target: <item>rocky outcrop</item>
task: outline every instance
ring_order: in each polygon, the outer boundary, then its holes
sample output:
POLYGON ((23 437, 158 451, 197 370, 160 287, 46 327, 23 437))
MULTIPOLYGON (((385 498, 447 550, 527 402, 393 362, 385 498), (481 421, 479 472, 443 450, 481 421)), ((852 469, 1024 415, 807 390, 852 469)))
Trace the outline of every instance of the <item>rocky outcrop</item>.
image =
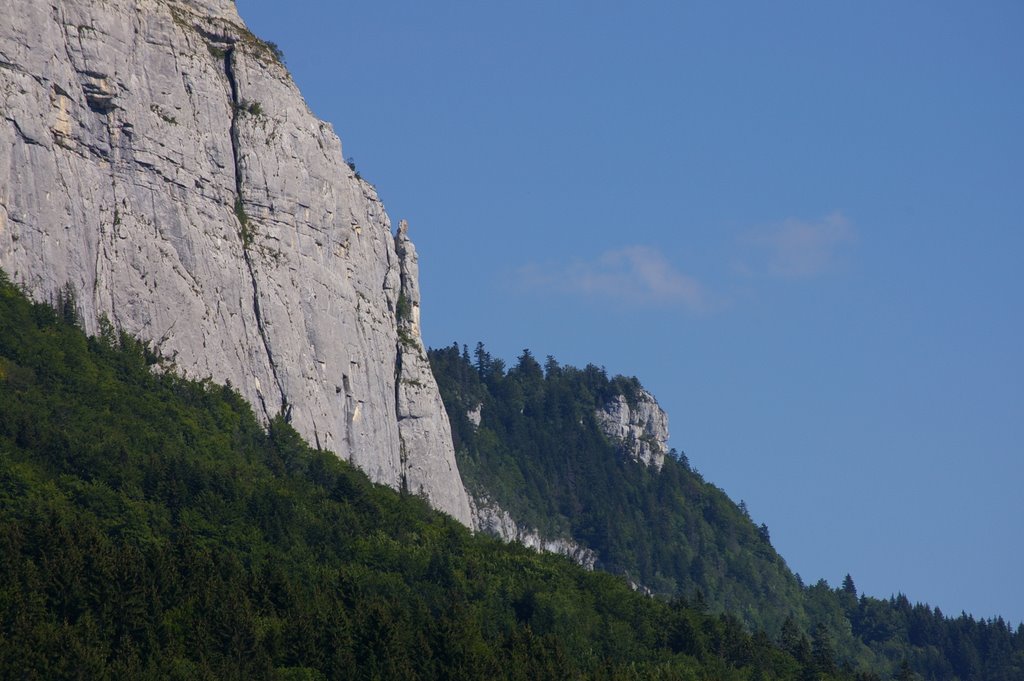
POLYGON ((420 324, 420 296, 418 288, 418 257, 413 243, 408 239, 408 224, 402 220, 395 238, 395 250, 400 264, 400 286, 396 309, 397 329, 396 400, 400 445, 404 475, 403 486, 410 491, 423 495, 458 518, 471 518, 469 499, 463 486, 451 482, 461 480, 455 462, 449 421, 421 339, 420 324))
POLYGON ((669 435, 667 414, 662 410, 653 396, 645 390, 640 389, 632 400, 621 394, 616 396, 595 413, 597 422, 604 435, 617 444, 622 454, 636 461, 660 471, 668 450, 667 443, 669 435))
POLYGON ((472 409, 467 410, 466 417, 474 429, 479 428, 482 421, 482 402, 472 409))
POLYGON ((422 493, 435 505, 468 525, 472 518, 455 462, 448 423, 419 341, 415 256, 404 230, 396 237, 374 189, 344 164, 340 142, 329 126, 312 115, 272 46, 249 33, 230 0, 6 0, 0 31, 0 266, 36 299, 50 299, 70 283, 87 330, 94 333, 104 315, 121 329, 150 341, 186 375, 230 383, 249 399, 264 420, 283 412, 312 444, 334 451, 363 469, 376 481, 422 493), (415 310, 415 321, 401 320, 403 297, 415 310))
POLYGON ((592 550, 568 538, 543 538, 536 529, 522 527, 503 509, 491 499, 482 496, 470 498, 474 529, 496 537, 508 542, 516 542, 534 550, 564 555, 574 562, 589 570, 593 570, 597 562, 597 554, 592 550))

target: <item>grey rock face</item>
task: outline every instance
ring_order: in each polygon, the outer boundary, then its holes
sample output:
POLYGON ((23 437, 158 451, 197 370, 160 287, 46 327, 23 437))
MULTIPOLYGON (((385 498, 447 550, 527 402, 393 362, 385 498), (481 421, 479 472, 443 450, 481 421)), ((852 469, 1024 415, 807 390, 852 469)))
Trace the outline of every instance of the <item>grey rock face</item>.
POLYGON ((455 462, 449 421, 421 341, 420 322, 420 296, 418 288, 418 257, 414 246, 407 236, 408 224, 402 220, 395 238, 395 249, 400 265, 400 291, 396 306, 398 344, 397 348, 396 399, 400 444, 406 488, 415 493, 425 495, 435 506, 445 509, 456 518, 471 518, 469 498, 461 484, 449 484, 452 479, 461 480, 455 462))
POLYGON ((473 426, 475 428, 479 428, 482 420, 482 404, 478 404, 476 407, 466 412, 466 417, 473 426))
POLYGON ((597 555, 593 550, 567 538, 543 538, 535 528, 522 527, 503 509, 494 501, 486 497, 471 497, 470 502, 474 529, 499 538, 507 542, 517 542, 536 551, 554 553, 566 556, 571 560, 588 570, 593 570, 597 561, 597 555))
POLYGON ((641 390, 633 406, 622 394, 617 396, 596 412, 597 422, 605 436, 619 445, 620 452, 636 461, 660 470, 663 465, 665 455, 668 450, 667 443, 669 435, 667 414, 662 410, 653 396, 646 391, 641 390))
POLYGON ((417 303, 415 253, 404 233, 393 238, 390 221, 373 188, 344 165, 340 142, 328 124, 315 119, 271 47, 248 32, 230 0, 66 0, 2 0, 4 19, 0 24, 0 266, 36 299, 50 299, 67 284, 73 286, 87 330, 94 333, 103 315, 121 329, 149 340, 187 375, 230 383, 248 397, 264 420, 284 411, 310 443, 330 449, 364 469, 375 481, 423 492, 435 506, 469 525, 470 509, 455 462, 447 418, 422 351, 418 324, 396 320, 401 296, 417 303))

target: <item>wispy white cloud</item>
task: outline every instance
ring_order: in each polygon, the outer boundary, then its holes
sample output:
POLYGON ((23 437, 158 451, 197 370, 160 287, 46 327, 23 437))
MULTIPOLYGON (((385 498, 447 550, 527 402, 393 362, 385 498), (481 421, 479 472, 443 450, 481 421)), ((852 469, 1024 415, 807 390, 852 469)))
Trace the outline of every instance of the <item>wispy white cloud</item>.
POLYGON ((593 260, 575 260, 569 263, 532 264, 519 269, 516 273, 517 284, 525 288, 581 295, 596 299, 615 300, 638 304, 678 304, 695 311, 705 308, 707 295, 697 280, 679 271, 657 250, 644 246, 631 246, 622 249, 605 252, 593 260))
POLYGON ((772 276, 791 278, 807 278, 817 276, 833 270, 838 264, 843 249, 857 240, 857 233, 851 222, 837 211, 816 222, 812 222, 791 218, 772 226, 753 229, 740 236, 740 243, 750 257, 737 263, 735 271, 746 274, 765 273, 772 276))

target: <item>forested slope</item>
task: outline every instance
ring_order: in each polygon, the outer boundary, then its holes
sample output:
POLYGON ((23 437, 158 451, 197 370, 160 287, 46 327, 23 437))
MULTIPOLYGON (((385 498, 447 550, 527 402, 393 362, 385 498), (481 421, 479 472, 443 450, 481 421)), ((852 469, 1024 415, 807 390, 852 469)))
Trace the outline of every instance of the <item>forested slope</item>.
POLYGON ((630 399, 639 386, 635 378, 608 377, 605 371, 591 364, 583 369, 560 365, 550 357, 544 368, 526 351, 510 369, 479 346, 472 361, 467 350, 453 346, 429 352, 449 412, 460 468, 470 491, 491 497, 519 521, 549 534, 564 534, 598 552, 599 568, 625 575, 656 593, 668 596, 702 594, 712 609, 733 612, 750 624, 778 631, 787 616, 802 617, 800 584, 770 544, 767 528, 756 526, 743 510, 690 466, 685 456, 671 452, 660 471, 620 456, 598 427, 594 413, 620 393, 630 399), (482 419, 478 427, 466 415, 479 407, 482 419))
POLYGON ((802 662, 763 634, 749 634, 737 619, 638 595, 611 574, 584 571, 565 560, 471 535, 463 526, 416 499, 370 483, 364 475, 327 452, 312 451, 280 417, 264 431, 245 402, 230 388, 182 379, 137 341, 108 330, 88 339, 74 325, 73 299, 60 300, 60 312, 29 302, 0 276, 0 678, 41 679, 752 679, 850 678, 824 650, 802 662))
POLYGON ((713 612, 733 614, 754 629, 766 629, 796 657, 805 660, 832 651, 838 661, 885 675, 914 672, 934 681, 1024 679, 1024 625, 1014 632, 1004 620, 978 621, 966 614, 954 619, 900 595, 885 600, 859 595, 851 577, 837 589, 822 581, 806 587, 771 546, 768 528, 754 523, 747 511, 699 474, 682 453, 668 455, 660 471, 622 456, 601 432, 594 413, 620 394, 631 402, 641 388, 638 379, 609 375, 594 364, 581 369, 561 365, 550 356, 543 366, 526 350, 510 368, 479 344, 473 354, 457 345, 429 351, 432 365, 449 413, 460 467, 470 493, 496 501, 519 522, 552 536, 566 536, 597 552, 597 568, 624 575, 668 599, 683 596, 704 602, 713 612))

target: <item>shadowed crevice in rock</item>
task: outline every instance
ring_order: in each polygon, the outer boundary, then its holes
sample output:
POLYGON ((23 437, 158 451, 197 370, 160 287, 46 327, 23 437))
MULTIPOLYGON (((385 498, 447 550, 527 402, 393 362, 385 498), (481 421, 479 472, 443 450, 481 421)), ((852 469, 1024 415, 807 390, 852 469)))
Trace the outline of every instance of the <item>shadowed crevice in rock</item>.
MULTIPOLYGON (((252 286, 253 311, 258 331, 267 355, 270 370, 280 395, 281 411, 287 421, 290 421, 290 408, 285 390, 277 369, 272 348, 261 309, 259 287, 252 260, 250 249, 254 235, 251 221, 246 211, 243 190, 243 176, 238 125, 242 103, 239 96, 234 62, 236 46, 232 44, 225 50, 224 61, 224 70, 229 84, 231 96, 231 112, 230 135, 234 167, 235 189, 235 215, 239 225, 239 233, 242 243, 242 253, 252 286)), ((261 390, 258 393, 262 411, 268 420, 273 416, 269 411, 261 390)), ((319 448, 318 434, 314 433, 319 448)))
MULTIPOLYGON (((398 329, 398 339, 396 343, 394 380, 394 387, 396 418, 399 425, 399 435, 400 479, 400 491, 409 492, 408 475, 408 456, 405 439, 402 433, 402 423, 403 417, 400 406, 402 400, 403 354, 402 340, 403 336, 403 320, 396 314, 396 325, 398 329)), ((402 300, 401 293, 399 300, 402 300)))
POLYGON ((30 145, 45 147, 44 143, 40 140, 38 140, 25 133, 15 119, 8 117, 4 119, 11 123, 17 133, 23 142, 30 145))

